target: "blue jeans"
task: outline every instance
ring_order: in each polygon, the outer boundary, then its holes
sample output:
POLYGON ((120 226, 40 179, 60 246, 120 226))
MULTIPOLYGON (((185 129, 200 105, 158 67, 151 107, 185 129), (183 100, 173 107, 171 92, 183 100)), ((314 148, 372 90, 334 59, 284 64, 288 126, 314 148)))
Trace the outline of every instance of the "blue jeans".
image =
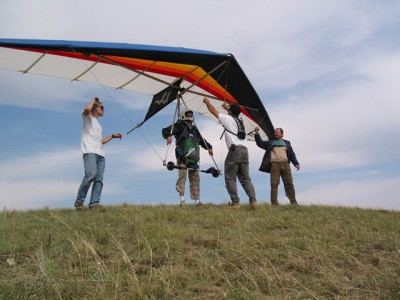
POLYGON ((89 206, 99 203, 103 186, 103 176, 105 168, 105 158, 97 154, 91 153, 87 153, 83 155, 85 175, 79 188, 77 196, 77 201, 84 202, 86 198, 89 189, 92 183, 93 183, 90 201, 89 206))

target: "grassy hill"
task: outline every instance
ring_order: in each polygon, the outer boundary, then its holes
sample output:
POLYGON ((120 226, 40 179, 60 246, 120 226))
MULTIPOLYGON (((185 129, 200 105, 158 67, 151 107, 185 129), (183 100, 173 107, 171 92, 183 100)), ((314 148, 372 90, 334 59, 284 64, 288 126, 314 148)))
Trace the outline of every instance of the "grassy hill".
POLYGON ((400 212, 316 206, 260 206, 255 212, 244 206, 239 210, 213 205, 179 207, 175 206, 126 206, 106 207, 105 211, 46 210, 21 212, 9 211, 0 212, 0 299, 355 299, 400 299, 400 212))

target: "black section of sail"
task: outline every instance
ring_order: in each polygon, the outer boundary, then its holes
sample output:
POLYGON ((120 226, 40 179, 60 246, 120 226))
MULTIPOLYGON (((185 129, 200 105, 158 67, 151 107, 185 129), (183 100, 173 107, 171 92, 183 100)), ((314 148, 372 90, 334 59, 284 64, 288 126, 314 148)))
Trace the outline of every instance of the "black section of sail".
POLYGON ((170 86, 158 93, 154 95, 148 111, 142 124, 152 117, 154 115, 161 110, 170 103, 176 99, 180 88, 180 85, 182 81, 182 79, 180 79, 176 81, 170 86))
POLYGON ((150 105, 146 115, 143 121, 138 124, 133 128, 126 133, 128 134, 131 132, 135 129, 141 126, 149 119, 169 104, 177 98, 179 90, 180 90, 180 85, 183 79, 179 79, 174 82, 169 86, 163 90, 153 96, 152 101, 150 105))

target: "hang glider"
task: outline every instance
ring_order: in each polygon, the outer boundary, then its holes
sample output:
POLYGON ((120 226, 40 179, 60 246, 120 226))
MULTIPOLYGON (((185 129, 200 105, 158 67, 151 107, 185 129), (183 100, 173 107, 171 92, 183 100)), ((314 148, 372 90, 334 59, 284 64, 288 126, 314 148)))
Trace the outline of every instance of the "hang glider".
POLYGON ((225 101, 229 104, 236 103, 242 107, 242 116, 247 132, 253 130, 255 126, 260 126, 261 134, 273 138, 274 128, 265 108, 258 95, 238 63, 232 54, 222 54, 208 51, 174 47, 167 47, 120 43, 89 42, 54 40, 0 39, 0 68, 19 72, 53 76, 67 79, 73 81, 80 81, 104 85, 119 89, 125 89, 153 95, 153 100, 145 119, 136 126, 141 125, 169 103, 179 98, 185 106, 200 114, 215 120, 201 100, 205 97, 209 98, 213 105, 222 112, 221 104, 225 101))

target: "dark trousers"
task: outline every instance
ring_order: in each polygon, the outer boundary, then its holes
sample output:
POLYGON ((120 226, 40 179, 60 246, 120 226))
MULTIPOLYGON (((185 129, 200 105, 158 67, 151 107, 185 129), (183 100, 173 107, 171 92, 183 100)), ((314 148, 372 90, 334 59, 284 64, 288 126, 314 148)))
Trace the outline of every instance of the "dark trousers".
POLYGON ((249 162, 248 149, 243 146, 237 146, 230 149, 225 160, 224 169, 225 182, 227 190, 231 198, 232 204, 239 204, 240 201, 237 190, 236 177, 237 177, 243 188, 249 198, 249 202, 255 202, 256 200, 255 190, 249 175, 249 162))

